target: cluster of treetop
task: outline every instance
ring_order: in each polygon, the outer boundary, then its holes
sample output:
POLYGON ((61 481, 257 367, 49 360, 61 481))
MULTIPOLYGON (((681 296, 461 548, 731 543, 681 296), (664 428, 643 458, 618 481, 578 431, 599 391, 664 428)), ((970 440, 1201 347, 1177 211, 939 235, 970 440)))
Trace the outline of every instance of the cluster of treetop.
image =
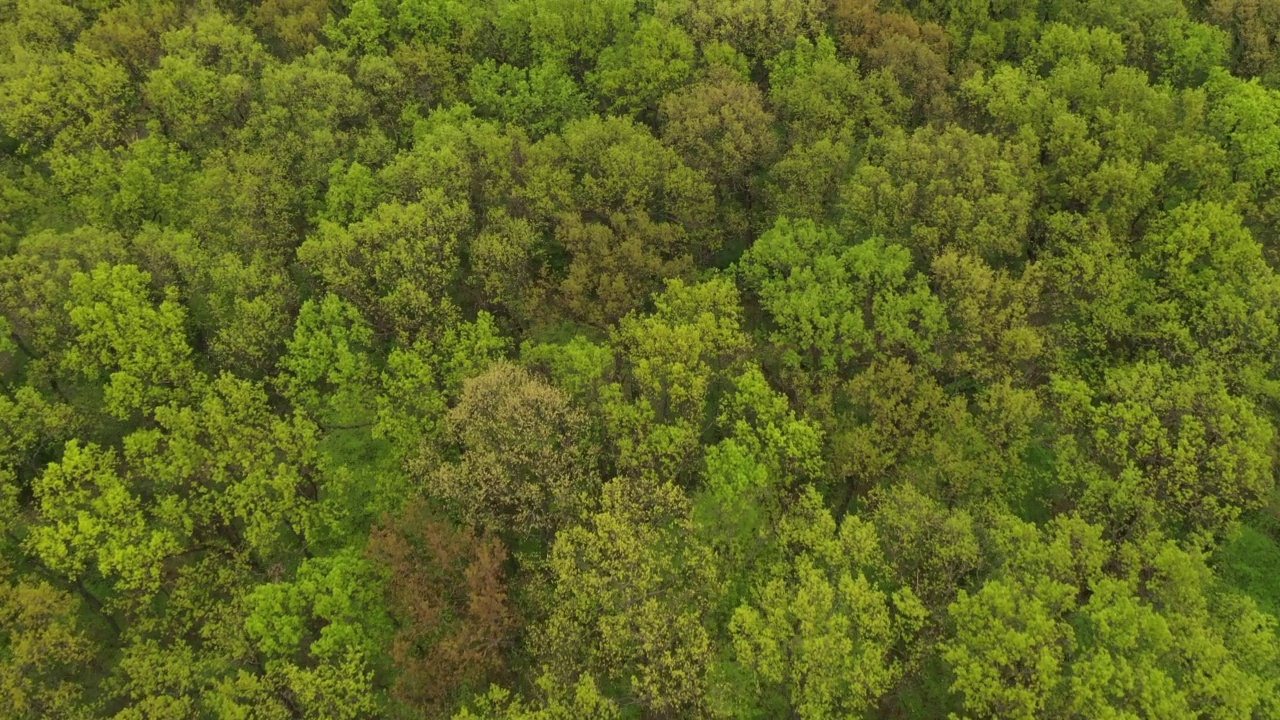
POLYGON ((908 718, 1250 720, 1280 717, 1280 264, 1280 0, 0 0, 0 715, 17 720, 579 720, 908 718))

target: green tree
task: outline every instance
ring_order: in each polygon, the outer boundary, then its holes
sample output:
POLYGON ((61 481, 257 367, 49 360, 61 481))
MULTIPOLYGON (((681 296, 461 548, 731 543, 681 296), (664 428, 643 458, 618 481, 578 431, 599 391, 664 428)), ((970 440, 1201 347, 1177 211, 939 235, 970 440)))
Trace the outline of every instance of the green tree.
POLYGON ((515 5, 512 19, 523 24, 521 31, 528 34, 530 45, 535 58, 539 60, 558 60, 565 63, 575 75, 580 77, 592 66, 604 49, 634 28, 633 14, 636 4, 634 0, 606 0, 596 3, 584 4, 569 0, 526 0, 515 5))
POLYGON ((448 293, 457 269, 456 246, 468 220, 466 207, 433 193, 417 204, 381 204, 366 219, 345 227, 323 222, 319 234, 300 246, 298 258, 321 278, 327 288, 358 307, 382 333, 410 339, 422 331, 434 336, 455 319, 457 311, 448 293))
MULTIPOLYGON (((0 83, 0 120, 9 136, 18 138, 21 146, 32 151, 50 149, 54 157, 75 152, 83 148, 113 144, 121 139, 130 107, 139 89, 131 85, 126 70, 114 60, 103 58, 81 44, 73 49, 41 52, 16 39, 10 43, 0 83)), ((29 7, 40 7, 40 3, 23 3, 29 7)))
POLYGON ((767 60, 785 48, 799 36, 813 36, 820 33, 825 19, 826 3, 815 0, 691 0, 684 21, 688 24, 691 33, 698 42, 721 41, 733 46, 757 61, 767 60))
POLYGON ((700 441, 706 428, 714 422, 714 389, 733 371, 750 344, 741 327, 741 311, 736 288, 724 278, 717 278, 694 286, 672 279, 664 293, 655 297, 655 312, 649 315, 629 315, 617 326, 613 341, 628 365, 628 376, 601 389, 606 430, 616 452, 619 471, 662 479, 687 477, 700 466, 700 441))
POLYGON ((227 131, 246 116, 254 87, 253 81, 262 71, 267 56, 252 34, 220 13, 212 12, 197 19, 190 25, 174 29, 160 37, 163 53, 158 66, 148 74, 143 96, 153 108, 167 135, 184 148, 206 148, 217 144, 227 131))
POLYGON ((359 718, 380 712, 386 700, 374 683, 373 666, 392 629, 382 599, 383 572, 352 549, 331 556, 307 559, 299 567, 295 581, 261 584, 246 597, 245 630, 263 656, 268 672, 278 672, 307 718, 359 718))
POLYGON ((730 625, 735 657, 750 679, 743 691, 757 696, 751 717, 789 713, 801 718, 818 718, 863 713, 871 709, 901 675, 902 669, 893 658, 900 643, 906 643, 927 614, 910 590, 887 592, 871 579, 883 564, 874 527, 849 516, 838 526, 821 505, 821 499, 810 488, 783 519, 777 531, 777 559, 765 572, 750 600, 735 611, 730 625))
POLYGON ((1002 556, 996 575, 974 593, 962 591, 949 610, 957 629, 944 654, 956 677, 952 688, 963 696, 965 707, 971 717, 1115 716, 1138 715, 1247 717, 1271 712, 1276 700, 1274 680, 1257 674, 1277 653, 1274 618, 1260 613, 1252 602, 1215 586, 1202 556, 1155 538, 1117 547, 1103 539, 1101 528, 1072 517, 1062 517, 1043 530, 1009 519, 996 524, 994 541, 1002 556))
POLYGON ((627 488, 624 480, 605 485, 602 508, 582 525, 559 532, 548 561, 554 583, 547 620, 535 630, 534 641, 540 656, 560 683, 587 673, 625 701, 658 713, 697 713, 705 706, 706 676, 713 650, 704 618, 719 583, 714 562, 705 549, 689 542, 689 504, 679 489, 669 484, 645 483, 641 488, 627 488))
POLYGON ((1093 390, 1083 382, 1057 378, 1052 387, 1064 431, 1059 452, 1066 461, 1059 467, 1062 485, 1074 489, 1085 511, 1121 539, 1150 529, 1163 528, 1179 535, 1198 532, 1220 533, 1244 511, 1257 506, 1275 484, 1271 472, 1274 429, 1269 419, 1259 415, 1254 403, 1228 390, 1220 367, 1200 364, 1181 370, 1154 361, 1109 369, 1101 386, 1093 390))
POLYGON ((944 365, 951 375, 971 377, 984 385, 1004 379, 1027 379, 1044 354, 1046 345, 1045 333, 1037 321, 1042 293, 1043 275, 1038 266, 1028 264, 1018 276, 1004 269, 993 269, 980 259, 949 250, 934 260, 930 269, 936 294, 946 313, 947 329, 937 340, 944 365))
POLYGON ((721 68, 715 68, 706 80, 692 84, 667 96, 661 103, 662 139, 677 150, 688 165, 706 174, 707 178, 730 195, 750 185, 753 174, 770 159, 777 147, 773 116, 765 106, 764 97, 758 87, 721 68))
POLYGON ((514 364, 497 363, 484 373, 465 382, 457 405, 449 411, 446 422, 449 436, 463 449, 457 463, 447 463, 429 471, 425 481, 433 495, 457 505, 468 524, 476 524, 509 534, 553 534, 557 529, 573 523, 590 509, 600 483, 596 466, 597 448, 584 413, 573 406, 565 395, 514 364))
POLYGON ((250 10, 248 20, 257 31, 284 54, 294 55, 305 53, 319 44, 325 20, 328 14, 328 4, 323 0, 266 0, 259 6, 250 10))
POLYGON ((346 424, 365 420, 372 406, 374 374, 369 358, 372 330, 354 307, 334 295, 327 295, 318 301, 310 300, 304 303, 299 313, 293 336, 280 360, 280 374, 276 381, 283 393, 298 407, 323 420, 346 424))
POLYGON ((39 523, 31 527, 24 545, 48 568, 75 583, 88 575, 106 579, 117 591, 145 604, 160 590, 164 561, 182 551, 183 533, 171 511, 177 508, 150 507, 118 470, 119 457, 115 451, 90 444, 83 446, 73 440, 67 444, 61 462, 50 464, 32 486, 38 509, 39 523))
POLYGON ((1246 378, 1271 375, 1272 361, 1261 348, 1273 345, 1272 337, 1279 331, 1277 314, 1280 301, 1280 284, 1264 259, 1262 248, 1245 227, 1240 216, 1217 204, 1187 203, 1155 222, 1139 246, 1138 269, 1144 276, 1153 278, 1153 302, 1168 310, 1161 333, 1170 336, 1167 354, 1176 357, 1179 351, 1213 359, 1246 378))
POLYGON ((492 316, 481 311, 475 322, 463 322, 446 331, 438 344, 421 337, 408 347, 395 347, 386 355, 386 366, 381 374, 376 398, 377 418, 372 430, 374 437, 384 437, 390 440, 402 456, 409 457, 419 452, 423 443, 438 441, 442 435, 447 403, 458 399, 467 380, 479 374, 502 357, 509 343, 498 333, 492 316))
POLYGON ((39 718, 89 718, 97 715, 99 709, 94 699, 93 674, 86 669, 95 661, 95 644, 78 617, 78 605, 75 598, 43 582, 35 583, 24 580, 13 582, 7 576, 0 587, 0 614, 4 629, 0 637, 0 686, 4 699, 0 705, 10 717, 23 720, 39 718))
POLYGON ((568 256, 567 267, 549 278, 572 317, 603 326, 641 305, 661 284, 662 278, 689 274, 693 259, 709 257, 720 241, 714 225, 714 194, 703 175, 685 165, 677 153, 661 144, 646 128, 625 118, 590 118, 568 124, 560 136, 549 136, 530 149, 526 180, 518 195, 540 227, 552 231, 555 240, 550 253, 568 256))
POLYGON ((859 243, 848 242, 835 230, 806 221, 791 222, 782 217, 745 255, 738 271, 774 322, 771 340, 783 350, 782 360, 795 386, 820 407, 829 402, 834 385, 877 358, 902 357, 928 365, 937 363, 932 339, 947 326, 943 308, 929 288, 925 277, 914 270, 908 249, 875 238, 859 243))
POLYGON ((71 299, 71 280, 78 273, 92 271, 99 263, 123 260, 119 236, 90 228, 82 228, 68 233, 45 231, 30 234, 20 240, 12 253, 0 259, 0 312, 7 320, 8 338, 27 361, 26 370, 32 379, 51 379, 56 383, 60 373, 61 356, 67 351, 75 332, 66 305, 71 299))
POLYGON ((686 84, 694 73, 695 45, 680 27, 656 17, 650 17, 641 22, 631 36, 624 42, 610 46, 601 52, 595 67, 587 77, 587 81, 609 112, 644 117, 651 116, 659 101, 667 94, 686 84))
POLYGON ((842 191, 843 226, 852 237, 880 235, 903 238, 918 256, 930 260, 950 247, 994 261, 1015 259, 1025 253, 1032 212, 1038 189, 1036 159, 1027 143, 1003 142, 990 136, 976 135, 955 127, 939 132, 925 127, 909 135, 896 131, 875 142, 867 158, 842 191))
POLYGON ((475 708, 464 708, 453 720, 614 720, 622 716, 618 705, 603 695, 590 675, 586 675, 574 684, 566 685, 559 683, 549 675, 544 675, 536 681, 541 698, 531 703, 503 688, 495 687, 475 701, 475 708))
POLYGON ((491 59, 473 66, 469 80, 470 99, 484 115, 520 125, 536 137, 559 130, 565 122, 588 115, 588 101, 580 86, 561 64, 554 61, 547 61, 528 69, 519 68, 504 64, 498 65, 491 59))
POLYGON ((886 98, 861 74, 856 60, 841 60, 837 55, 836 46, 830 38, 823 36, 814 41, 802 38, 796 41, 795 46, 781 53, 769 63, 769 98, 787 130, 788 138, 792 144, 812 142, 822 137, 835 138, 843 136, 862 137, 871 129, 882 129, 893 125, 893 106, 885 107, 886 98))
POLYGON ((104 263, 87 272, 72 276, 67 310, 76 336, 62 362, 68 369, 82 374, 91 380, 105 379, 104 408, 122 420, 139 411, 148 413, 157 406, 171 400, 183 401, 197 393, 204 380, 194 365, 191 349, 186 340, 186 313, 173 288, 166 288, 164 299, 157 304, 151 298, 148 274, 131 265, 108 265, 104 263))

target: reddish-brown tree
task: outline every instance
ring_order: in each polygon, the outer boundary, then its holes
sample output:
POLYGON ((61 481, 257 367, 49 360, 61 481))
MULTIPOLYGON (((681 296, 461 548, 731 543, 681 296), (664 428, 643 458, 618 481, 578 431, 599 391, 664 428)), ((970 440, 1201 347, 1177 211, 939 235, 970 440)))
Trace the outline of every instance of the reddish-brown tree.
POLYGON ((459 688, 481 689, 504 664, 503 652, 509 647, 519 625, 508 598, 503 566, 507 558, 507 549, 495 535, 459 528, 433 513, 422 500, 413 500, 400 514, 388 518, 371 532, 368 553, 390 572, 387 587, 389 608, 398 625, 390 654, 398 672, 391 694, 396 701, 433 718, 447 711, 459 688))

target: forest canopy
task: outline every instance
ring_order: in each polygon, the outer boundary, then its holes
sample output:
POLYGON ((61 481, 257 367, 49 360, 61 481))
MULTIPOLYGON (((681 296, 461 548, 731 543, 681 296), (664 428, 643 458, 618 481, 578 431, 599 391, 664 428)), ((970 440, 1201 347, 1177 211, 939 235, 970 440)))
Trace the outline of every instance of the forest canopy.
POLYGON ((1280 718, 1280 0, 0 0, 0 716, 17 720, 458 720, 1280 718))

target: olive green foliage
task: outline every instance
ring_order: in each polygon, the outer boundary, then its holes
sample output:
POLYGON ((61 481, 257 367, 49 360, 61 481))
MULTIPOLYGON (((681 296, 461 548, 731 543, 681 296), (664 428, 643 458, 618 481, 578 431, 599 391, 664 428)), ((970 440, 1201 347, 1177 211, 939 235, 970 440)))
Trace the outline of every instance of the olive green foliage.
POLYGON ((0 0, 0 717, 24 720, 435 720, 1275 718, 1280 708, 1280 0, 1018 3, 869 0, 0 0))

